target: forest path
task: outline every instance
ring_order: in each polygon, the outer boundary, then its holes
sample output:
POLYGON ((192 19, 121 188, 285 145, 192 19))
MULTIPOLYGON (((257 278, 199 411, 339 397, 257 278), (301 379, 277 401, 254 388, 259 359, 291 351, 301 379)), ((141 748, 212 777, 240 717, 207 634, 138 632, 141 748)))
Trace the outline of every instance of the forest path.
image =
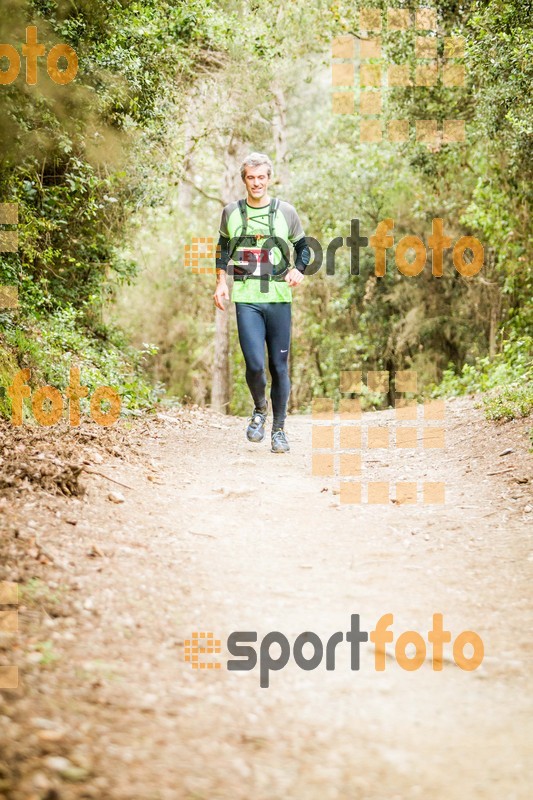
MULTIPOLYGON (((39 520, 42 544, 76 581, 71 612, 45 622, 57 661, 47 668, 29 665, 27 685, 42 749, 20 798, 104 798, 128 800, 406 800, 526 799, 531 736, 527 695, 530 615, 529 569, 533 558, 527 536, 527 485, 509 481, 512 476, 523 481, 527 448, 523 425, 491 427, 469 401, 457 400, 446 405, 446 449, 364 450, 362 480, 445 481, 446 504, 340 504, 338 478, 311 476, 312 418, 290 417, 287 426, 292 449, 289 455, 272 455, 268 439, 256 446, 245 441, 243 419, 191 414, 153 424, 143 443, 143 464, 111 459, 95 468, 132 488, 119 487, 93 474, 83 501, 62 501, 55 527, 44 509, 39 520), (362 644, 360 671, 350 670, 350 646, 345 640, 336 647, 336 670, 303 671, 293 662, 292 645, 299 632, 315 631, 325 644, 333 632, 350 630, 350 614, 360 614, 362 629, 372 631, 380 616, 394 614, 385 672, 374 671, 374 645, 362 644), (442 672, 431 669, 431 651, 418 671, 404 671, 393 658, 394 644, 403 630, 419 631, 425 641, 435 612, 442 613, 453 640, 464 630, 476 631, 483 640, 486 658, 475 672, 456 667, 448 644, 442 672), (247 672, 227 671, 227 636, 233 631, 258 631, 258 644, 269 631, 282 631, 291 643, 291 658, 283 671, 271 672, 269 689, 259 686, 259 667, 247 672), (221 669, 193 669, 184 659, 184 643, 194 631, 212 631, 222 642, 221 669), (510 444, 521 465, 513 472, 503 451, 510 444), (112 489, 123 493, 126 501, 116 505, 107 498, 112 489), (43 717, 59 734, 42 737, 43 717), (56 756, 69 758, 71 766, 52 763, 56 756)), ((392 410, 364 415, 362 425, 395 426, 392 410)))

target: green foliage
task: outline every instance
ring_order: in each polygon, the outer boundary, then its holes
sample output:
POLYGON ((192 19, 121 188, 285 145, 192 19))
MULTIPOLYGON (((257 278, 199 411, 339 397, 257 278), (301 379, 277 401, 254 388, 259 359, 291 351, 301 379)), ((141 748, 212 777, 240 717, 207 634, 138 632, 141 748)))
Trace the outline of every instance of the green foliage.
POLYGON ((519 417, 527 417, 533 410, 533 385, 528 385, 510 384, 484 397, 482 401, 487 419, 494 420, 510 420, 519 417))
MULTIPOLYGON (((140 409, 152 407, 164 393, 162 384, 154 384, 147 379, 144 370, 146 358, 153 354, 153 348, 149 345, 136 349, 127 344, 122 334, 115 330, 108 330, 101 324, 97 330, 85 328, 77 311, 70 307, 59 310, 52 314, 41 314, 16 324, 10 323, 5 326, 3 339, 8 351, 18 354, 16 368, 12 357, 9 365, 0 376, 0 382, 6 389, 17 370, 28 366, 32 371, 30 384, 34 390, 44 384, 55 386, 61 390, 69 384, 70 367, 79 366, 82 385, 89 387, 89 397, 99 385, 109 385, 117 391, 121 398, 123 416, 140 409)), ((10 410, 9 402, 4 398, 4 414, 8 414, 10 410)), ((82 400, 82 410, 88 413, 88 400, 82 400)))
MULTIPOLYGON (((527 332, 530 326, 531 252, 527 234, 528 174, 532 167, 523 133, 529 129, 530 107, 523 75, 529 72, 526 3, 437 2, 439 59, 444 57, 444 34, 465 37, 465 87, 410 87, 393 92, 385 105, 388 117, 418 119, 466 119, 468 136, 465 143, 428 147, 412 138, 407 144, 359 144, 359 116, 331 114, 331 38, 346 33, 358 33, 358 10, 368 2, 276 2, 258 0, 244 5, 251 15, 245 23, 232 19, 232 43, 215 81, 205 77, 178 130, 186 129, 187 172, 181 189, 196 185, 184 201, 180 193, 169 195, 164 228, 145 229, 139 241, 146 270, 135 288, 125 290, 121 318, 129 321, 136 340, 145 335, 160 348, 150 367, 175 393, 209 404, 214 336, 211 278, 185 274, 181 247, 195 235, 214 235, 219 221, 221 189, 229 184, 242 149, 271 153, 276 164, 272 193, 296 205, 307 233, 326 245, 334 236, 348 237, 352 217, 360 220, 362 235, 372 236, 380 219, 393 218, 395 245, 405 234, 417 235, 427 245, 433 218, 441 218, 453 243, 466 234, 478 237, 485 249, 485 264, 479 276, 466 280, 454 269, 450 248, 445 253, 443 278, 432 277, 429 247, 426 269, 415 279, 400 275, 390 250, 386 277, 374 277, 374 250, 361 250, 360 276, 350 275, 347 247, 337 251, 335 276, 325 274, 325 266, 294 292, 294 327, 291 354, 293 408, 308 409, 313 396, 339 397, 339 374, 342 369, 417 370, 421 395, 444 379, 442 393, 473 391, 511 381, 526 370, 527 332), (154 302, 148 310, 142 306, 148 290, 154 302), (278 102, 280 92, 285 101, 281 117, 278 102)), ((233 319, 230 350, 232 383, 230 412, 248 414, 250 403, 233 319)), ((414 62, 414 29, 382 35, 385 53, 391 63, 414 62)), ((363 396, 365 407, 389 403, 394 397, 363 396)), ((223 3, 228 14, 239 13, 244 6, 235 0, 223 3)), ((373 0, 383 11, 403 3, 373 0)), ((182 149, 167 167, 174 172, 182 149)), ((232 192, 243 190, 238 181, 232 192)))
MULTIPOLYGON (((373 278, 373 251, 363 251, 360 277, 349 276, 346 256, 340 255, 341 279, 325 278, 328 287, 313 277, 304 289, 304 304, 297 304, 304 344, 295 351, 304 364, 295 368, 307 386, 295 388, 301 398, 305 392, 333 394, 339 368, 416 369, 422 392, 443 380, 442 394, 478 391, 514 380, 530 371, 527 332, 531 330, 532 256, 529 217, 531 194, 531 153, 532 109, 528 87, 532 78, 530 4, 495 0, 489 3, 436 3, 439 34, 465 38, 466 85, 453 90, 443 86, 402 88, 388 93, 384 111, 388 118, 410 118, 412 130, 415 119, 465 119, 468 134, 464 144, 426 146, 412 138, 404 145, 358 145, 356 119, 323 113, 314 95, 308 98, 313 116, 303 116, 302 138, 294 136, 292 158, 298 166, 292 189, 297 207, 307 218, 306 230, 321 241, 347 233, 348 218, 358 217, 363 235, 371 235, 379 218, 393 217, 395 244, 404 234, 414 234, 427 243, 433 217, 444 218, 446 233, 455 241, 462 235, 475 235, 485 247, 485 264, 478 278, 464 279, 453 269, 449 250, 444 258, 444 277, 438 280, 430 276, 429 264, 419 278, 400 277, 389 252, 387 276, 373 278)), ((381 40, 389 63, 414 63, 414 28, 404 32, 384 33, 381 40)), ((369 4, 335 3, 330 8, 336 24, 327 23, 327 36, 358 32, 358 8, 369 4)), ((386 12, 390 2, 372 2, 386 12)), ((295 119, 302 119, 301 107, 296 108, 295 119)), ((437 47, 442 58, 442 37, 437 47)))
POLYGON ((24 313, 54 310, 58 305, 82 307, 99 306, 107 277, 113 272, 115 281, 131 280, 134 275, 134 265, 117 257, 113 236, 118 234, 123 224, 119 201, 115 195, 116 184, 120 181, 120 173, 99 177, 91 165, 77 157, 72 156, 62 163, 56 161, 51 164, 47 174, 45 162, 40 175, 36 163, 27 162, 14 168, 6 178, 6 194, 12 202, 17 201, 19 209, 19 248, 18 253, 0 256, 0 280, 7 283, 18 277, 20 301, 24 313))
MULTIPOLYGON (((13 376, 17 371, 18 367, 17 362, 12 352, 5 348, 0 341, 0 387, 6 388, 10 383, 13 376)), ((10 411, 10 403, 5 393, 0 390, 0 416, 7 417, 10 411)))
POLYGON ((500 353, 492 360, 487 357, 481 358, 472 364, 465 364, 459 373, 451 367, 445 371, 440 386, 434 387, 433 396, 461 395, 481 392, 486 393, 481 400, 488 420, 507 420, 529 415, 533 409, 533 337, 525 335, 505 341, 500 353))
MULTIPOLYGON (((69 365, 75 360, 82 367, 82 378, 91 388, 102 383, 117 387, 126 411, 149 406, 162 392, 159 384, 152 388, 141 373, 146 357, 154 354, 151 346, 132 349, 121 334, 101 325, 102 307, 118 287, 135 279, 137 264, 124 256, 123 248, 129 217, 140 207, 161 202, 165 181, 176 180, 166 167, 167 155, 175 144, 175 123, 197 71, 214 69, 213 60, 226 43, 228 17, 206 0, 147 0, 122 3, 88 0, 71 3, 52 3, 47 0, 7 0, 9 8, 0 20, 0 41, 11 42, 20 50, 28 23, 37 25, 38 39, 47 52, 55 43, 65 42, 74 48, 80 61, 76 80, 59 87, 48 77, 43 59, 39 59, 37 86, 26 86, 23 65, 20 76, 10 85, 0 87, 0 138, 3 144, 0 165, 0 201, 19 204, 19 252, 0 254, 0 284, 18 284, 20 310, 0 314, 5 353, 0 360, 2 385, 13 372, 14 362, 34 369, 34 379, 61 386, 66 383, 69 365)), ((9 413, 5 397, 0 397, 0 413, 9 413)))
POLYGON ((479 358, 473 363, 465 364, 459 372, 451 365, 444 373, 439 386, 433 388, 433 396, 439 396, 460 395, 485 391, 521 381, 526 383, 531 380, 533 368, 533 337, 525 335, 520 337, 515 337, 504 342, 501 352, 492 360, 488 357, 479 358))
MULTIPOLYGON (((416 279, 400 276, 390 250, 386 277, 374 277, 374 250, 362 250, 360 276, 350 275, 348 249, 338 250, 335 276, 318 273, 295 292, 292 380, 294 408, 308 408, 314 395, 338 396, 341 369, 417 370, 420 390, 444 394, 483 391, 525 379, 530 372, 532 270, 529 231, 533 117, 528 89, 531 79, 530 4, 524 1, 436 2, 439 33, 464 37, 467 81, 465 87, 408 87, 391 92, 385 111, 388 118, 465 119, 468 137, 463 144, 426 146, 413 137, 405 144, 360 145, 357 117, 330 114, 330 46, 333 36, 358 32, 358 11, 366 2, 234 0, 137 0, 121 3, 87 0, 67 4, 38 0, 9 0, 10 20, 0 19, 0 41, 23 41, 25 24, 32 19, 46 48, 62 40, 77 50, 80 67, 75 83, 56 88, 43 72, 37 87, 26 87, 22 78, 2 90, 0 200, 20 204, 20 252, 0 255, 0 283, 19 284, 21 312, 0 315, 5 332, 2 372, 9 375, 15 362, 34 367, 36 379, 64 386, 72 359, 79 359, 86 383, 116 385, 130 410, 149 405, 157 396, 140 375, 143 365, 174 394, 199 403, 209 402, 215 329, 209 279, 184 273, 183 246, 193 236, 214 234, 221 208, 217 199, 243 149, 273 153, 277 170, 273 192, 296 205, 307 232, 326 245, 334 236, 349 236, 350 218, 360 219, 362 235, 371 236, 380 219, 393 217, 395 243, 409 233, 427 242, 433 217, 442 218, 452 242, 467 234, 478 237, 485 248, 485 264, 479 277, 464 280, 455 269, 448 249, 442 279, 431 276, 429 250, 426 270, 416 279), (128 332, 122 336, 101 321, 114 297, 122 298, 118 313, 128 332), (199 190, 185 202, 182 190, 193 183, 199 190)), ((249 398, 233 319, 231 337, 232 413, 249 413, 249 398)), ((414 64, 414 31, 383 33, 383 52, 390 62, 414 64)), ((393 400, 365 394, 366 407, 393 400)), ((372 0, 383 10, 403 3, 372 0)))

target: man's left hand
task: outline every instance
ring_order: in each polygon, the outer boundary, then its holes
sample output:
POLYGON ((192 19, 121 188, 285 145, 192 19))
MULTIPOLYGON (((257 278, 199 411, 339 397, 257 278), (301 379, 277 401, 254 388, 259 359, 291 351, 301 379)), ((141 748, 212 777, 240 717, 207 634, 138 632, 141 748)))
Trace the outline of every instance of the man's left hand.
POLYGON ((297 269, 293 268, 289 270, 285 277, 285 281, 291 286, 296 286, 302 282, 304 278, 304 274, 297 269))

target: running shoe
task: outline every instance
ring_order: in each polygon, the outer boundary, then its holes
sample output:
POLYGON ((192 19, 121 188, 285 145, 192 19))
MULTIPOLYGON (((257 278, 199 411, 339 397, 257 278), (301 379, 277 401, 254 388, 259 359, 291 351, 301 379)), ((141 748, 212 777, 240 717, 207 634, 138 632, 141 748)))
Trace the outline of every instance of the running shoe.
POLYGON ((266 407, 263 412, 255 407, 252 416, 250 419, 246 432, 247 437, 249 441, 257 443, 261 442, 264 438, 265 434, 266 412, 266 407))
POLYGON ((272 432, 271 443, 271 452, 278 453, 284 453, 290 451, 290 447, 285 433, 283 429, 278 429, 272 432))

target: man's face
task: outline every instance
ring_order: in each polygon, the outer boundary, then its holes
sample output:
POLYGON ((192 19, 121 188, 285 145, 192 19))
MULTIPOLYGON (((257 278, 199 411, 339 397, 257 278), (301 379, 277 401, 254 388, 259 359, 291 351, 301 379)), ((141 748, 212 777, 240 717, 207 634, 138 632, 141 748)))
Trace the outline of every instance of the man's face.
POLYGON ((245 176, 244 180, 249 195, 255 199, 259 200, 266 195, 269 182, 268 169, 267 165, 263 164, 255 167, 246 167, 245 176))

